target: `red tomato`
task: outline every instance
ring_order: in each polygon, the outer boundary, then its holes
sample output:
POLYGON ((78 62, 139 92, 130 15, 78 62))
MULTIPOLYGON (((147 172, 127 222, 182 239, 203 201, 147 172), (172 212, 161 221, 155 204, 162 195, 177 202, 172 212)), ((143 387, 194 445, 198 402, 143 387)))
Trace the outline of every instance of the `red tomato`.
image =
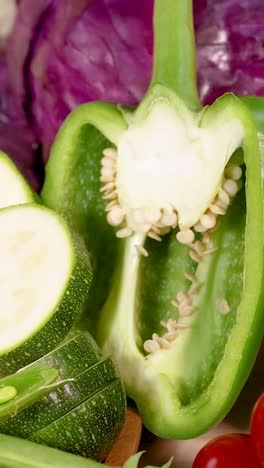
POLYGON ((214 439, 204 446, 197 455, 193 464, 193 468, 259 468, 259 463, 255 460, 255 456, 251 444, 251 440, 248 434, 238 434, 227 434, 214 439))
POLYGON ((254 448, 257 458, 261 467, 264 467, 264 392, 258 399, 253 409, 251 419, 250 425, 250 429, 252 444, 254 448))

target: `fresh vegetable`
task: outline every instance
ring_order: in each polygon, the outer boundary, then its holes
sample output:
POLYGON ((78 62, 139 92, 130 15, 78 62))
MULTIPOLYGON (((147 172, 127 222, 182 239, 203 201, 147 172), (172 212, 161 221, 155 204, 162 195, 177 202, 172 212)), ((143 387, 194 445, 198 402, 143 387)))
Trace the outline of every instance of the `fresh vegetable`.
MULTIPOLYGON (((33 442, 20 439, 4 435, 0 435, 0 462, 2 468, 47 468, 52 466, 56 466, 56 468, 70 468, 74 466, 76 468, 97 468, 109 466, 110 465, 103 465, 93 460, 74 455, 52 448, 42 446, 33 442)), ((131 456, 124 465, 124 468, 137 468, 140 457, 142 452, 131 456)), ((160 468, 169 468, 171 462, 168 462, 160 468)), ((153 466, 149 466, 145 468, 156 468, 153 466)))
POLYGON ((105 458, 119 433, 124 422, 125 414, 125 394, 123 388, 123 384, 120 379, 115 379, 114 381, 63 416, 30 436, 31 440, 58 448, 64 450, 101 460, 105 458))
POLYGON ((143 7, 141 0, 128 1, 118 0, 107 2, 84 0, 62 0, 58 2, 51 0, 35 2, 34 0, 24 0, 20 3, 16 22, 9 44, 7 55, 9 64, 10 80, 19 110, 25 113, 33 125, 38 140, 43 144, 46 159, 49 148, 60 125, 70 111, 83 102, 98 99, 104 99, 125 104, 134 104, 138 102, 147 86, 151 70, 152 40, 151 21, 154 0, 145 0, 143 7))
POLYGON ((0 406, 0 420, 3 420, 10 416, 12 416, 45 395, 49 394, 58 376, 58 370, 42 362, 36 367, 31 367, 25 368, 23 372, 19 372, 15 374, 6 377, 0 380, 0 394, 4 395, 6 393, 6 389, 9 389, 9 398, 2 398, 0 406))
POLYGON ((91 367, 103 358, 103 356, 95 341, 87 331, 80 331, 71 331, 66 340, 55 349, 30 365, 33 367, 37 366, 41 363, 45 363, 54 368, 58 371, 58 375, 61 380, 76 376, 83 373, 83 372, 91 367))
POLYGON ((150 87, 144 99, 135 111, 104 103, 83 104, 66 119, 56 139, 46 171, 46 178, 42 194, 45 204, 68 217, 77 232, 83 235, 92 253, 95 271, 92 293, 93 301, 89 303, 91 327, 97 328, 97 339, 104 352, 112 354, 122 376, 129 396, 135 400, 146 426, 157 435, 170 438, 190 438, 205 431, 225 416, 237 397, 250 371, 259 347, 263 332, 263 192, 261 170, 261 146, 258 139, 258 129, 245 105, 233 95, 226 94, 209 107, 202 108, 198 98, 195 73, 195 53, 192 20, 192 1, 156 0, 154 20, 155 41, 153 75, 150 87), (99 307, 104 304, 98 320, 99 307))
POLYGON ((258 399, 253 409, 251 417, 250 425, 250 429, 251 441, 254 448, 254 451, 260 467, 264 467, 264 393, 258 399))
POLYGON ((262 394, 258 399, 252 411, 251 417, 249 434, 233 433, 235 434, 226 434, 218 437, 209 442, 200 450, 195 459, 193 464, 193 468, 210 468, 213 466, 217 468, 260 468, 264 466, 264 453, 263 449, 264 437, 264 395, 262 394))
POLYGON ((1 43, 1 33, 2 19, 4 25, 9 28, 13 18, 6 20, 5 15, 5 9, 8 3, 4 1, 5 5, 1 8, 0 19, 0 149, 10 156, 24 176, 35 190, 39 190, 43 171, 37 159, 36 151, 39 148, 30 124, 27 120, 23 112, 18 107, 11 88, 9 71, 7 63, 4 44, 1 43))
POLYGON ((207 444, 198 454, 193 464, 193 468, 209 468, 213 467, 218 468, 259 468, 259 465, 255 457, 251 444, 250 436, 247 434, 228 434, 217 438, 207 444))
POLYGON ((12 123, 1 121, 0 117, 0 149, 9 155, 28 182, 33 189, 39 192, 41 185, 43 168, 37 160, 37 155, 34 149, 35 147, 32 141, 32 133, 26 128, 17 126, 12 123))
POLYGON ((264 95, 263 24, 264 3, 260 0, 213 0, 194 0, 195 19, 197 34, 197 55, 199 87, 201 99, 207 104, 212 102, 223 93, 231 91, 238 95, 264 95))
MULTIPOLYGON (((49 149, 59 127, 70 111, 82 103, 95 100, 105 100, 127 105, 136 105, 142 98, 147 88, 151 77, 152 55, 152 20, 153 0, 106 0, 74 0, 47 1, 21 0, 18 15, 8 50, 9 74, 18 107, 17 113, 23 112, 34 128, 37 139, 43 144, 46 160, 49 154, 49 149)), ((200 95, 203 103, 211 103, 228 90, 238 94, 264 94, 263 28, 264 4, 262 0, 194 0, 196 33, 198 81, 200 95)))
MULTIPOLYGON (((30 438, 31 434, 40 430, 52 423, 82 403, 118 378, 118 376, 112 362, 111 358, 107 358, 95 364, 87 370, 76 376, 71 375, 71 377, 62 381, 56 381, 57 385, 46 390, 44 398, 39 399, 23 410, 18 412, 2 422, 0 421, 0 431, 5 434, 9 434, 17 437, 30 438)), ((120 406, 123 416, 125 404, 120 406)), ((111 435, 114 439, 116 434, 111 435)), ((83 426, 79 425, 79 430, 83 426)), ((110 439, 109 444, 113 441, 110 439)), ((0 413, 0 419, 1 421, 1 411, 0 413)), ((3 405, 0 405, 1 410, 3 405)))
POLYGON ((118 435, 124 422, 126 409, 126 400, 123 385, 110 357, 104 359, 96 344, 88 332, 84 331, 62 345, 36 362, 14 374, 0 380, 0 427, 1 433, 32 439, 48 445, 88 456, 100 460, 105 458, 118 435))
POLYGON ((20 172, 10 158, 4 153, 0 150, 0 185, 1 189, 0 196, 0 208, 2 208, 13 205, 33 202, 37 200, 37 196, 32 190, 23 177, 20 172))
POLYGON ((2 277, 0 294, 2 307, 0 345, 0 371, 2 376, 9 374, 37 359, 51 350, 63 340, 79 317, 86 299, 91 279, 91 268, 88 253, 80 238, 75 239, 63 219, 43 206, 31 204, 18 205, 0 210, 0 237, 1 277, 2 277))
POLYGON ((107 465, 115 466, 119 465, 123 465, 130 457, 136 453, 140 444, 142 432, 142 421, 140 415, 134 407, 135 406, 130 403, 127 408, 125 421, 121 431, 117 439, 113 445, 104 462, 107 465))
POLYGON ((1 291, 1 303, 5 305, 2 312, 2 332, 0 360, 2 375, 18 370, 18 372, 0 380, 0 431, 7 434, 36 439, 78 454, 84 454, 102 460, 108 453, 120 431, 125 418, 126 402, 124 388, 110 358, 103 359, 101 352, 88 332, 78 332, 79 321, 91 278, 90 260, 84 244, 79 237, 72 233, 63 219, 46 208, 32 204, 36 197, 12 162, 5 154, 0 152, 1 184, 0 207, 10 207, 0 210, 1 259, 3 282, 1 291), (67 335, 67 341, 53 350, 67 335), (35 361, 23 369, 19 367, 35 361), (9 314, 6 318, 6 309, 9 314))

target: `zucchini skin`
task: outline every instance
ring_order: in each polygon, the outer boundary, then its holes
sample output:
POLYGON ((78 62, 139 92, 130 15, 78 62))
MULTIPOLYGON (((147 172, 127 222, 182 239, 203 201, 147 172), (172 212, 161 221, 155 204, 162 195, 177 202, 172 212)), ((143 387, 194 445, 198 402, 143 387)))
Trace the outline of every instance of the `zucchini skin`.
POLYGON ((68 335, 66 339, 56 348, 35 362, 30 365, 33 366, 38 366, 38 364, 43 362, 57 369, 59 374, 59 379, 64 379, 71 378, 80 374, 95 364, 103 358, 103 355, 97 344, 88 331, 82 331, 76 330, 75 333, 70 336, 68 335))
POLYGON ((31 435, 29 439, 36 442, 73 453, 82 455, 99 461, 104 459, 108 454, 124 423, 126 411, 126 398, 123 383, 119 377, 99 392, 45 428, 31 435))
MULTIPOLYGON (((16 397, 3 409, 0 424, 0 432, 4 434, 34 440, 42 444, 101 460, 106 456, 116 439, 124 423, 126 410, 126 397, 123 384, 114 365, 111 357, 104 357, 93 338, 87 331, 83 331, 62 344, 56 349, 32 364, 12 375, 12 385, 16 388, 16 378, 22 380, 27 388, 26 376, 29 370, 36 372, 36 377, 43 366, 47 366, 55 372, 55 380, 44 386, 41 394, 32 395, 32 399, 25 405, 19 407, 16 397)), ((0 382, 0 387, 3 386, 8 376, 0 382)), ((34 379, 28 385, 34 385, 34 379)))
POLYGON ((30 338, 16 348, 0 356, 0 378, 13 373, 25 366, 37 360, 51 351, 63 341, 73 327, 83 311, 88 295, 89 289, 92 279, 92 270, 89 255, 84 243, 81 238, 71 231, 69 229, 66 223, 61 219, 69 238, 69 242, 72 242, 73 259, 72 272, 64 291, 63 296, 59 301, 55 310, 44 325, 30 338))
POLYGON ((111 358, 109 357, 95 364, 81 374, 63 382, 59 387, 53 389, 50 394, 35 402, 21 411, 4 421, 0 422, 0 432, 6 434, 23 438, 29 438, 31 434, 38 431, 47 426, 70 411, 118 378, 118 375, 111 358))
POLYGON ((20 369, 20 371, 0 379, 0 388, 10 385, 17 389, 17 394, 15 398, 8 402, 0 404, 0 424, 15 415, 19 415, 26 407, 29 407, 43 398, 48 396, 51 392, 55 392, 57 388, 71 381, 91 368, 96 364, 103 360, 103 356, 96 343, 88 332, 85 331, 78 334, 62 344, 56 349, 32 364, 20 369), (25 397, 27 392, 28 398, 25 397))

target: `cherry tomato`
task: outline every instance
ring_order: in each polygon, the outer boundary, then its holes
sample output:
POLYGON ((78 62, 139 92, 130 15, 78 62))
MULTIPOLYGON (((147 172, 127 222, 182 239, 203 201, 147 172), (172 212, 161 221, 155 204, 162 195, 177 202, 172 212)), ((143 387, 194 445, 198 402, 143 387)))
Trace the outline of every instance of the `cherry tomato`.
POLYGON ((264 467, 264 392, 258 399, 253 409, 250 424, 250 431, 252 443, 258 460, 261 467, 264 467))
POLYGON ((249 434, 238 434, 227 434, 212 440, 202 448, 196 457, 193 464, 193 468, 259 468, 259 465, 255 458, 249 434))

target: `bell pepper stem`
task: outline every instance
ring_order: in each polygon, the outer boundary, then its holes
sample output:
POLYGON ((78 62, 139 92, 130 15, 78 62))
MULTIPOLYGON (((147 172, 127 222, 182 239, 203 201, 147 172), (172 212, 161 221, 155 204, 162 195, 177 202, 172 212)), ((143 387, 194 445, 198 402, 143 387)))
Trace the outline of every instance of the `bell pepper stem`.
POLYGON ((196 78, 195 40, 194 35, 192 0, 156 0, 154 10, 154 57, 152 79, 151 86, 155 84, 163 84, 176 92, 185 102, 187 106, 193 110, 201 109, 201 106, 198 95, 196 78))

